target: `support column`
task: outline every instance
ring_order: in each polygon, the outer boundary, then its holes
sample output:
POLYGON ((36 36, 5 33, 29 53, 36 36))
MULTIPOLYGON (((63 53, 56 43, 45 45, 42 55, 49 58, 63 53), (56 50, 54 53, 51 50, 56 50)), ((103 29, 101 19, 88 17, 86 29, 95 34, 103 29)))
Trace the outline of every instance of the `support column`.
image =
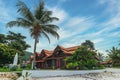
POLYGON ((56 64, 57 68, 60 68, 60 59, 57 59, 56 64))
POLYGON ((64 61, 64 68, 66 68, 66 61, 64 61))
POLYGON ((45 68, 48 68, 48 65, 46 60, 45 63, 45 68))
POLYGON ((58 65, 60 69, 60 59, 58 60, 59 64, 58 65))
POLYGON ((59 63, 57 58, 56 60, 56 68, 60 67, 59 66, 59 63))
POLYGON ((55 60, 52 60, 52 66, 55 66, 55 60))
POLYGON ((41 68, 44 68, 44 65, 43 64, 45 63, 41 62, 41 68))

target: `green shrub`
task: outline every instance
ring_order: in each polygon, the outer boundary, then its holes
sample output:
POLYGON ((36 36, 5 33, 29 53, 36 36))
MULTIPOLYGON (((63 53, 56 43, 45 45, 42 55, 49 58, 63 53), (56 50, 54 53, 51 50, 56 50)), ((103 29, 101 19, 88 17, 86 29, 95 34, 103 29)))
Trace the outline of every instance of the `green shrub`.
POLYGON ((27 64, 25 67, 25 69, 31 69, 31 64, 27 64))
POLYGON ((16 71, 18 67, 16 66, 12 66, 14 67, 10 68, 11 71, 16 71))
POLYGON ((104 65, 100 65, 100 67, 98 68, 104 69, 106 67, 104 65))
POLYGON ((65 58, 67 59, 65 59, 66 61, 66 65, 67 63, 66 68, 69 69, 85 69, 83 70, 91 69, 95 69, 95 67, 99 67, 98 61, 99 62, 95 57, 97 56, 96 52, 88 49, 85 47, 81 47, 77 49, 73 54, 73 56, 65 58))
POLYGON ((10 69, 6 68, 8 69, 0 68, 0 72, 10 72, 10 69))
POLYGON ((70 63, 66 65, 66 68, 69 69, 74 69, 73 63, 70 63))
POLYGON ((8 69, 8 67, 7 66, 3 66, 3 69, 8 69))
POLYGON ((55 66, 52 66, 52 69, 55 70, 55 66))
POLYGON ((76 69, 78 67, 78 63, 76 62, 74 63, 68 63, 66 67, 68 69, 76 69))
POLYGON ((84 66, 81 66, 80 69, 83 70, 88 70, 88 68, 84 66))

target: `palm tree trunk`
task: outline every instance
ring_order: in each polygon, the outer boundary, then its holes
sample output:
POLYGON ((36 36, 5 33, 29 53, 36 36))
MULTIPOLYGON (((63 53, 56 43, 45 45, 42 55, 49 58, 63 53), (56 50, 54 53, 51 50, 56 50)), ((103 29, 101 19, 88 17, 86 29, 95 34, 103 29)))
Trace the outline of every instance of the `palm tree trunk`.
POLYGON ((34 54, 36 51, 37 41, 37 37, 35 40, 34 47, 34 54))
POLYGON ((32 65, 32 69, 35 69, 36 61, 35 63, 36 59, 36 53, 35 55, 37 43, 37 38, 35 38, 34 47, 34 60, 32 61, 33 67, 32 65))

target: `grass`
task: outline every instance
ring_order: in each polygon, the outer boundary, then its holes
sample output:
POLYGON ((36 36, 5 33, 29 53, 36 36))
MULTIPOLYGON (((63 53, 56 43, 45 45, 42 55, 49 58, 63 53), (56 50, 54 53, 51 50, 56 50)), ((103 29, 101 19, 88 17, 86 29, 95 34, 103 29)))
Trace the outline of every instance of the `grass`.
POLYGON ((120 68, 120 66, 114 66, 111 68, 120 68))
POLYGON ((13 69, 5 68, 0 68, 0 72, 8 72, 19 71, 21 72, 23 69, 19 68, 21 69, 18 68, 14 70, 13 69))
POLYGON ((11 70, 9 69, 0 68, 0 72, 11 72, 11 70))

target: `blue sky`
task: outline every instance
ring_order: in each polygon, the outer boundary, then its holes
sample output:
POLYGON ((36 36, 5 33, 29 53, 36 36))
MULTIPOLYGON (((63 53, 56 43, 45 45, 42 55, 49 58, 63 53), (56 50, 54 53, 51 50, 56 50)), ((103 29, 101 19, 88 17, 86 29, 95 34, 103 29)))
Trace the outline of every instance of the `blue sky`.
MULTIPOLYGON (((113 46, 118 46, 118 44, 120 40, 120 0, 73 0, 45 0, 46 8, 46 9, 51 10, 53 11, 53 15, 59 18, 60 20, 57 22, 53 22, 60 27, 60 30, 58 32, 60 36, 60 38, 61 39, 57 40, 52 37, 51 38, 51 44, 48 43, 47 39, 43 38, 44 37, 40 38, 40 41, 38 45, 37 46, 37 51, 40 52, 42 48, 43 49, 51 50, 53 49, 58 45, 64 46, 65 47, 69 47, 79 45, 86 40, 90 40, 95 43, 95 48, 101 52, 105 54, 106 54, 105 50, 107 50, 111 48, 113 46)), ((27 43, 31 45, 31 46, 32 47, 27 50, 33 52, 33 47, 34 41, 30 36, 28 29, 19 28, 13 27, 15 28, 7 28, 5 27, 6 23, 12 20, 15 20, 18 15, 16 6, 17 0, 0 0, 0 33, 5 34, 7 34, 9 30, 12 31, 21 33, 26 36, 27 36, 27 40, 26 38, 27 43)), ((37 5, 39 0, 21 0, 23 1, 29 6, 32 11, 36 5, 37 5)))

